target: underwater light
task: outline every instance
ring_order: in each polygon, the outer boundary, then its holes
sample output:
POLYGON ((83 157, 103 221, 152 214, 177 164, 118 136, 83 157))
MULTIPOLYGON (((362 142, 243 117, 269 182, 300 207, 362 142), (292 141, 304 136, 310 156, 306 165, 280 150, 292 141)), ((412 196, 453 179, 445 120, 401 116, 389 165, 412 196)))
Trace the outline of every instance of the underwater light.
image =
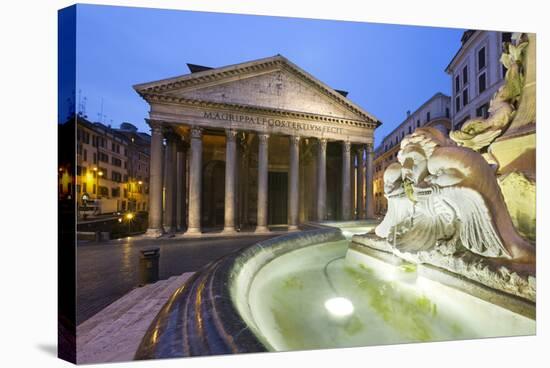
POLYGON ((352 314, 354 310, 353 305, 349 299, 341 297, 337 297, 329 299, 324 303, 325 307, 332 315, 340 317, 344 317, 352 314))

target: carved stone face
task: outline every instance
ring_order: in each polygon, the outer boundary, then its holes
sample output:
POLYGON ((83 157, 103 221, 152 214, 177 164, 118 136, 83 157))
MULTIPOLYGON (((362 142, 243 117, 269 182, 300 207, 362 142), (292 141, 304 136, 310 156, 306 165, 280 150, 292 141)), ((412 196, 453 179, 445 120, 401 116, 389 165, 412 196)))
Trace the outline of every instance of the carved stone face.
POLYGON ((402 174, 401 165, 398 163, 393 163, 387 167, 384 173, 384 192, 387 194, 391 194, 397 189, 401 188, 402 178, 402 174))
POLYGON ((411 144, 404 148, 400 153, 399 158, 402 168, 402 176, 403 180, 408 180, 417 185, 425 178, 428 173, 427 166, 427 159, 421 147, 415 144, 411 144))

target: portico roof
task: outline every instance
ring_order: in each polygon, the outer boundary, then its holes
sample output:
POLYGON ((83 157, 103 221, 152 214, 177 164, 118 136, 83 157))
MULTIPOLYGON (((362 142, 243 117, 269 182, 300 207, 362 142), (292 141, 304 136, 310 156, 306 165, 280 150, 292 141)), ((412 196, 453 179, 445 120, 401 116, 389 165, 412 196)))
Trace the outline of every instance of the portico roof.
MULTIPOLYGON (((254 83, 267 81, 258 79, 267 74, 278 71, 284 72, 301 83, 308 85, 306 89, 315 90, 317 95, 321 96, 341 111, 346 111, 346 116, 340 116, 336 113, 332 117, 336 118, 343 117, 348 119, 359 120, 378 126, 382 123, 374 116, 343 95, 280 55, 270 57, 246 62, 222 67, 209 69, 197 72, 151 82, 139 84, 133 86, 140 96, 149 102, 166 102, 191 101, 215 104, 226 104, 236 106, 283 111, 294 114, 301 113, 325 115, 321 112, 316 112, 314 105, 307 111, 293 108, 284 103, 279 106, 264 105, 246 101, 223 100, 220 96, 226 97, 227 91, 218 89, 219 86, 231 83, 239 83, 243 84, 246 79, 256 78, 254 83)), ((250 90, 252 85, 242 85, 250 90)))

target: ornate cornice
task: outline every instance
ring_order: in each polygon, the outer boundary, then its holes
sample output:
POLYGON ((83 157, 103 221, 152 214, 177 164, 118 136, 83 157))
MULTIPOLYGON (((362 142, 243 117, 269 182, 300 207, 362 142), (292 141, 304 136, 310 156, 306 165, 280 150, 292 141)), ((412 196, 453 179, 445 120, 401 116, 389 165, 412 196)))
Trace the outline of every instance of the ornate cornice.
POLYGON ((376 129, 377 123, 373 121, 365 121, 348 119, 295 111, 285 110, 273 108, 254 106, 242 104, 216 102, 199 100, 153 93, 149 93, 141 95, 148 103, 157 103, 183 105, 187 106, 208 108, 229 109, 239 111, 254 113, 267 113, 273 115, 324 122, 334 123, 347 126, 370 129, 376 129))

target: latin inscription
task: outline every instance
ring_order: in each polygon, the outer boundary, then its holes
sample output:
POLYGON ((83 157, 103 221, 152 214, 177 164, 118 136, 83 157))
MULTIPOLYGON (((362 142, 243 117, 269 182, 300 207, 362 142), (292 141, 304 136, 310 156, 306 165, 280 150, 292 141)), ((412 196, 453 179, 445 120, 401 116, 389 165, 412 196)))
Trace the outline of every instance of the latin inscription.
POLYGON ((267 127, 271 127, 291 129, 297 131, 311 132, 312 131, 321 133, 325 133, 343 134, 343 128, 328 126, 326 125, 298 122, 274 118, 258 117, 222 112, 204 112, 204 118, 214 120, 251 124, 267 127))

